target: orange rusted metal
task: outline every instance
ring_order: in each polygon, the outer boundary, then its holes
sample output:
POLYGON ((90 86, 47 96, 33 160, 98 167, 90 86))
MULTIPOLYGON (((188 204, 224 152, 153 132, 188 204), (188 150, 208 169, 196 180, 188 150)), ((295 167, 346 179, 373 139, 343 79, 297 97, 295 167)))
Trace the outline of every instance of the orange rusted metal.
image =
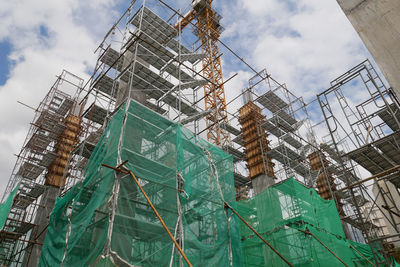
POLYGON ((65 184, 64 172, 66 169, 68 163, 68 159, 71 152, 75 147, 78 140, 78 135, 80 130, 80 126, 81 118, 75 115, 69 114, 65 119, 65 129, 57 141, 55 147, 55 151, 57 156, 48 168, 48 172, 46 176, 45 184, 57 187, 63 187, 65 184))
MULTIPOLYGON (((308 158, 310 162, 311 169, 315 171, 319 171, 319 175, 318 175, 316 187, 319 195, 323 198, 329 200, 333 199, 332 192, 337 191, 333 176, 331 172, 328 168, 330 163, 324 154, 320 151, 316 151, 308 155, 308 158)), ((338 204, 337 209, 340 214, 345 216, 342 203, 341 203, 339 198, 336 199, 338 204)))
POLYGON ((269 149, 269 142, 267 139, 268 135, 263 127, 261 127, 264 120, 264 117, 261 112, 261 108, 252 102, 251 101, 239 109, 242 136, 246 155, 247 166, 249 170, 249 178, 252 179, 262 174, 266 174, 271 177, 274 177, 274 164, 272 161, 271 157, 266 156, 266 153, 269 149))
POLYGON ((220 36, 220 27, 218 15, 211 7, 212 0, 202 0, 196 2, 192 10, 174 27, 181 30, 190 23, 195 20, 196 31, 201 44, 201 48, 202 52, 205 56, 202 61, 203 69, 203 75, 208 82, 204 86, 204 93, 205 111, 212 110, 206 117, 207 140, 212 143, 222 147, 232 144, 229 133, 221 126, 224 123, 228 123, 226 101, 221 63, 218 40, 220 36))

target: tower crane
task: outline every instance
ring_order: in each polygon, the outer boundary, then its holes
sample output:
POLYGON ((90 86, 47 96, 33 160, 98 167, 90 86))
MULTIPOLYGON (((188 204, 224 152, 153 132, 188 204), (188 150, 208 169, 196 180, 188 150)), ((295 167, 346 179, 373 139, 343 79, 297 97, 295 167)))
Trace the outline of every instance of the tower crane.
POLYGON ((219 146, 224 147, 231 144, 230 135, 224 128, 228 123, 227 110, 220 56, 218 42, 222 28, 219 23, 221 16, 214 11, 211 5, 214 0, 192 0, 192 9, 175 25, 175 29, 181 31, 189 24, 194 24, 196 33, 200 41, 202 53, 206 56, 202 59, 203 75, 208 82, 204 86, 204 93, 205 111, 211 110, 206 117, 206 121, 207 137, 208 141, 219 146))

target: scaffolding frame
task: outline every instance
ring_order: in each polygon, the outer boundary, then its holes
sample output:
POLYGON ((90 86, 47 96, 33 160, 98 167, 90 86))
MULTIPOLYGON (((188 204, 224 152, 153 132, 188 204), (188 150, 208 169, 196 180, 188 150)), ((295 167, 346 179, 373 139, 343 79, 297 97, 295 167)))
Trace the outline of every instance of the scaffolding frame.
MULTIPOLYGON (((98 58, 92 75, 85 84, 80 78, 77 92, 72 96, 74 103, 86 108, 82 113, 81 131, 79 135, 79 143, 70 155, 63 177, 65 184, 59 191, 58 195, 67 193, 70 188, 84 177, 84 167, 94 148, 109 118, 121 102, 119 96, 125 82, 129 97, 135 97, 135 93, 145 95, 145 100, 141 102, 147 107, 165 116, 177 120, 190 127, 196 135, 200 135, 203 131, 200 121, 210 114, 199 108, 199 103, 205 100, 199 89, 207 82, 213 84, 213 81, 207 80, 202 76, 202 70, 197 67, 203 58, 203 54, 195 52, 198 48, 188 49, 182 42, 182 33, 175 30, 168 22, 180 13, 173 9, 167 22, 145 6, 167 5, 158 1, 144 1, 140 4, 133 0, 127 9, 108 32, 96 50, 98 58)), ((22 163, 30 176, 42 179, 38 184, 43 183, 46 166, 40 168, 32 164, 21 152, 3 198, 15 187, 17 179, 12 178, 23 173, 16 173, 21 169, 22 163)), ((53 150, 54 142, 40 139, 41 129, 35 129, 33 123, 22 151, 27 148, 36 149, 40 146, 49 145, 48 150, 53 150), (37 140, 28 142, 29 136, 38 136, 37 140)), ((234 154, 236 161, 243 161, 244 155, 239 149, 232 147, 224 148, 229 152, 234 154)), ((222 121, 214 122, 231 133, 238 135, 239 130, 222 121)), ((32 221, 37 213, 37 208, 30 208, 40 202, 40 196, 35 202, 29 206, 29 217, 32 221)), ((247 178, 239 173, 235 173, 235 180, 239 185, 248 182, 247 178)), ((49 163, 54 155, 49 153, 40 158, 49 163)), ((23 252, 18 252, 17 264, 22 264, 23 252)), ((23 251, 27 246, 23 245, 16 250, 23 251)), ((42 104, 37 109, 44 114, 42 104)), ((61 131, 63 127, 61 126, 52 130, 61 131)), ((6 255, 7 260, 13 260, 11 255, 6 255)), ((43 103, 51 97, 47 95, 43 103)), ((49 117, 41 120, 49 121, 49 117)), ((29 242, 30 235, 25 241, 29 242)), ((195 43, 190 46, 195 48, 195 43)), ((71 73, 65 72, 74 77, 71 73)))
MULTIPOLYGON (((70 157, 67 169, 64 173, 65 185, 61 190, 60 195, 66 192, 84 176, 84 167, 111 116, 126 98, 133 98, 148 108, 188 127, 198 136, 216 125, 232 137, 233 144, 222 148, 233 156, 235 164, 235 187, 251 188, 251 184, 246 175, 246 171, 237 167, 245 160, 240 130, 232 125, 232 121, 238 118, 237 114, 228 114, 231 118, 226 122, 224 118, 205 128, 201 121, 211 113, 199 107, 204 98, 200 89, 205 83, 213 83, 204 77, 198 66, 204 56, 195 47, 196 43, 190 45, 192 49, 182 43, 186 33, 175 30, 169 22, 182 16, 175 9, 161 17, 149 8, 164 6, 163 1, 144 0, 140 3, 134 0, 123 14, 110 29, 97 49, 98 58, 92 77, 84 84, 79 84, 80 94, 87 94, 77 102, 86 106, 82 116, 82 131, 79 137, 80 142, 70 157)), ((266 156, 274 159, 278 164, 275 168, 275 175, 282 180, 292 175, 307 185, 315 187, 317 178, 321 171, 334 173, 334 177, 343 181, 347 175, 350 179, 344 183, 348 185, 358 180, 358 173, 350 175, 352 169, 348 167, 337 170, 335 166, 340 164, 341 153, 330 146, 317 145, 308 115, 307 106, 302 97, 295 96, 285 85, 281 84, 268 74, 266 70, 262 70, 249 80, 249 87, 244 90, 251 93, 268 118, 263 125, 264 129, 274 136, 275 143, 266 156), (321 150, 328 155, 331 164, 316 172, 311 169, 306 154, 321 150), (302 126, 306 131, 301 131, 302 126)), ((365 119, 362 124, 357 124, 361 130, 357 131, 357 140, 362 138, 363 128, 367 129, 368 134, 364 141, 376 141, 385 135, 385 124, 368 128, 365 119)), ((366 198, 362 194, 356 195, 350 190, 351 194, 331 192, 337 204, 344 198, 348 199, 352 198, 359 204, 357 197, 361 195, 361 201, 366 198)), ((391 115, 398 115, 393 107, 382 111, 377 116, 387 117, 391 115)), ((359 114, 368 114, 367 102, 357 108, 359 114)), ((376 92, 368 105, 378 100, 380 95, 376 92)), ((14 186, 9 185, 6 190, 10 192, 14 186)), ((34 168, 26 168, 36 175, 34 168)), ((208 223, 204 222, 203 229, 209 227, 208 223)), ((334 91, 340 98, 340 90, 334 91)), ((242 191, 238 194, 247 194, 247 190, 242 191)), ((33 147, 37 142, 28 144, 33 147)), ((27 238, 26 243, 33 242, 27 238)), ((224 81, 228 82, 233 76, 224 81)), ((394 142, 398 142, 394 135, 394 142)), ((35 216, 34 209, 31 216, 35 216)), ((388 127, 397 127, 393 124, 388 127)), ((13 169, 18 171, 20 167, 13 169)))
MULTIPOLYGON (((317 95, 318 102, 322 111, 325 123, 329 131, 327 137, 328 141, 321 146, 331 157, 340 175, 337 180, 339 189, 335 194, 336 198, 340 196, 346 199, 346 205, 351 212, 342 220, 351 224, 362 231, 365 240, 371 247, 375 245, 381 246, 380 252, 385 256, 391 253, 395 243, 400 239, 399 222, 391 212, 386 212, 377 202, 379 196, 387 207, 397 213, 398 209, 391 191, 387 189, 389 181, 398 189, 400 184, 399 179, 399 172, 394 167, 398 165, 399 143, 399 103, 391 88, 387 88, 370 62, 365 60, 331 82, 331 87, 317 95), (374 224, 370 217, 372 210, 377 208, 383 214, 397 233, 389 235, 379 234, 379 227, 374 224), (364 88, 363 99, 360 104, 352 104, 356 101, 349 96, 349 90, 353 87, 364 88), (373 175, 386 174, 368 183, 361 179, 360 166, 373 175), (377 191, 374 197, 370 191, 377 191), (373 185, 378 190, 370 190, 373 185)), ((378 262, 375 256, 376 263, 379 267, 389 262, 378 262)))
MULTIPOLYGON (((213 125, 204 125, 205 118, 211 114, 210 110, 206 111, 200 107, 205 98, 201 89, 204 84, 214 84, 203 75, 203 68, 208 67, 201 64, 204 54, 198 53, 197 40, 192 44, 190 49, 182 43, 188 33, 176 30, 168 23, 176 18, 179 22, 180 13, 161 1, 148 0, 146 1, 132 1, 129 7, 111 28, 97 49, 98 58, 94 72, 88 82, 89 88, 85 101, 94 103, 84 113, 84 117, 97 126, 100 130, 107 124, 107 119, 120 104, 122 99, 117 99, 118 92, 124 91, 125 97, 131 97, 137 100, 150 109, 184 125, 194 132, 196 136, 202 136, 211 127, 217 127, 236 138, 241 132, 224 120, 215 121, 213 125), (145 6, 170 10, 169 14, 162 16, 169 18, 168 22, 145 6), (107 114, 106 116, 97 116, 89 115, 98 113, 107 114), (152 26, 153 21, 158 27, 152 26)), ((243 147, 231 144, 223 147, 226 152, 233 155, 235 163, 240 164, 244 159, 243 147)), ((235 171, 235 182, 238 187, 249 182, 244 172, 235 171)), ((82 149, 86 157, 90 155, 90 151, 96 142, 96 138, 92 137, 82 149)), ((236 74, 225 80, 224 84, 230 81, 236 74)), ((193 34, 197 38, 194 30, 193 34)))
MULTIPOLYGON (((70 158, 70 169, 78 177, 83 177, 85 165, 110 118, 126 99, 132 98, 149 108, 166 117, 190 127, 197 137, 205 130, 201 130, 200 121, 209 114, 201 109, 198 104, 204 97, 199 97, 201 87, 205 84, 206 80, 196 66, 204 56, 191 50, 182 44, 181 32, 175 31, 172 26, 147 7, 159 5, 158 1, 144 1, 140 4, 133 0, 128 9, 110 30, 96 51, 99 55, 93 74, 85 86, 89 88, 81 102, 87 104, 82 116, 86 126, 85 134, 80 137, 81 141, 70 158)), ((240 160, 244 157, 241 151, 226 147, 240 160)), ((200 231, 207 231, 210 227, 210 222, 200 222, 200 231)), ((235 175, 235 180, 239 179, 242 183, 248 180, 243 176, 235 175)), ((230 128, 226 123, 220 123, 223 127, 230 128)), ((239 132, 235 128, 231 127, 230 131, 239 132)), ((174 235, 181 236, 179 231, 174 235)), ((69 185, 64 191, 68 191, 69 185)))
POLYGON ((285 84, 281 84, 276 80, 264 69, 249 80, 249 87, 244 90, 250 92, 255 101, 263 110, 263 114, 267 117, 262 126, 267 132, 273 136, 270 149, 266 154, 275 160, 276 164, 274 168, 276 177, 280 180, 286 179, 288 177, 293 177, 309 186, 315 186, 317 173, 311 170, 306 157, 307 153, 313 149, 315 142, 315 138, 312 131, 311 122, 308 115, 307 106, 302 97, 297 97, 289 90, 285 84))
MULTIPOLYGON (((17 264, 28 263, 31 250, 34 245, 42 245, 37 240, 42 234, 44 230, 36 222, 38 219, 38 209, 53 209, 43 204, 48 187, 45 183, 47 173, 47 169, 57 156, 54 150, 57 143, 66 128, 64 122, 71 109, 76 108, 78 96, 84 80, 69 72, 64 69, 36 110, 27 135, 21 150, 17 156, 17 160, 3 196, 3 201, 10 194, 12 190, 16 189, 17 191, 12 204, 11 209, 4 226, 0 233, 1 247, 1 261, 6 264, 17 264)), ((74 177, 66 176, 68 184, 73 184, 74 177)))

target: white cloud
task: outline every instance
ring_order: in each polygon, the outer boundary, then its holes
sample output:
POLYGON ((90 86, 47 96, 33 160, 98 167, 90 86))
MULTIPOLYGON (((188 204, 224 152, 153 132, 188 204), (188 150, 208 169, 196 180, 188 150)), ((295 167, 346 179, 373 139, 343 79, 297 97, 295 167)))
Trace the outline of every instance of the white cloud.
POLYGON ((298 95, 302 95, 308 99, 329 85, 329 81, 363 60, 369 55, 356 33, 335 0, 327 1, 306 0, 292 1, 252 1, 238 0, 220 3, 219 7, 224 18, 222 22, 226 29, 222 36, 228 43, 259 71, 266 67, 269 73, 282 82, 286 83, 291 90, 298 95))
MULTIPOLYGON (((11 155, 18 152, 26 135, 33 112, 15 102, 19 100, 32 106, 36 107, 63 68, 87 79, 87 70, 92 68, 97 57, 92 53, 112 24, 121 15, 115 10, 118 5, 127 6, 128 2, 121 4, 122 0, 93 0, 89 1, 69 0, 58 1, 44 0, 0 1, 0 42, 6 40, 12 44, 13 51, 9 59, 17 61, 6 84, 0 87, 0 144, 3 149, 0 152, 0 184, 3 188, 10 175, 15 158, 11 155), (41 25, 48 33, 48 37, 39 35, 41 25)), ((258 70, 265 68, 280 82, 286 83, 293 92, 308 99, 329 85, 329 81, 359 62, 368 55, 357 35, 335 1, 301 0, 294 1, 268 0, 218 0, 213 2, 225 18, 221 21, 226 30, 221 39, 258 70)), ((239 71, 239 75, 225 86, 228 101, 238 94, 253 74, 239 62, 232 59, 228 52, 221 47, 224 59, 224 72, 226 78, 239 71)), ((186 8, 191 1, 168 1, 172 6, 186 8)), ((239 106, 240 100, 228 108, 233 114, 239 106)))
MULTIPOLYGON (((281 83, 286 83, 288 87, 295 95, 303 97, 306 102, 315 99, 316 95, 329 87, 332 80, 370 56, 357 34, 335 0, 324 1, 310 0, 283 1, 275 0, 237 0, 233 1, 214 1, 223 17, 222 25, 226 28, 222 35, 222 40, 227 43, 258 71, 266 67, 268 72, 281 83)), ((352 91, 348 102, 357 103, 366 98, 366 90, 358 88, 345 88, 352 91)), ((251 71, 242 64, 224 64, 225 69, 232 73, 239 71, 251 71)), ((313 123, 321 122, 322 115, 319 107, 315 101, 312 110, 313 123)), ((320 140, 329 133, 324 122, 314 129, 320 140)), ((344 115, 339 113, 342 108, 335 106, 335 113, 341 121, 345 121, 344 115)), ((225 56, 230 53, 223 51, 225 56)), ((237 84, 245 84, 243 81, 237 84)))
POLYGON ((33 107, 37 106, 63 69, 66 69, 84 78, 89 77, 86 73, 88 69, 93 69, 96 58, 93 52, 105 33, 119 14, 114 9, 117 3, 116 1, 95 0, 89 1, 68 0, 62 1, 41 0, 35 1, 22 0, 18 1, 0 1, 0 18, 2 22, 0 28, 0 42, 6 41, 11 43, 13 49, 8 59, 15 62, 10 72, 9 78, 5 84, 0 87, 0 124, 0 142, 2 149, 0 153, 0 186, 4 189, 12 170, 15 160, 14 154, 18 154, 27 133, 29 123, 33 117, 33 111, 17 103, 18 100, 33 107), (47 33, 41 35, 41 27, 47 33))

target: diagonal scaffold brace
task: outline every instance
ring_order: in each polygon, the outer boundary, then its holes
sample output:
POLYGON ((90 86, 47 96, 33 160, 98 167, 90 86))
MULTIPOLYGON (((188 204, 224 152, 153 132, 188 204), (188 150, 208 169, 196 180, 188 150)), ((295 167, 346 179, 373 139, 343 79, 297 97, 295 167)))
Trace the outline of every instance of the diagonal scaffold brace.
POLYGON ((350 244, 349 243, 349 247, 356 251, 359 255, 363 257, 368 263, 375 267, 377 266, 374 264, 367 258, 359 251, 353 246, 350 244))
POLYGON ((115 171, 130 175, 132 177, 139 189, 142 193, 153 211, 161 223, 163 227, 166 231, 176 247, 188 265, 190 267, 194 266, 190 263, 190 262, 186 255, 174 237, 166 225, 164 221, 156 209, 144 190, 140 184, 137 178, 131 170, 125 168, 121 168, 128 162, 127 160, 123 162, 123 163, 116 167, 110 166, 106 164, 102 164, 103 167, 106 167, 114 170, 115 171))
POLYGON ((238 214, 236 210, 231 207, 228 203, 224 202, 224 204, 225 208, 229 208, 248 228, 252 231, 268 246, 273 250, 273 252, 277 254, 283 261, 290 266, 293 267, 293 265, 280 253, 255 230, 246 220, 238 214))
POLYGON ((315 239, 326 249, 334 256, 344 265, 347 267, 350 267, 340 258, 330 249, 319 239, 311 232, 310 232, 308 228, 305 229, 307 230, 297 229, 297 230, 307 235, 310 235, 315 239))

